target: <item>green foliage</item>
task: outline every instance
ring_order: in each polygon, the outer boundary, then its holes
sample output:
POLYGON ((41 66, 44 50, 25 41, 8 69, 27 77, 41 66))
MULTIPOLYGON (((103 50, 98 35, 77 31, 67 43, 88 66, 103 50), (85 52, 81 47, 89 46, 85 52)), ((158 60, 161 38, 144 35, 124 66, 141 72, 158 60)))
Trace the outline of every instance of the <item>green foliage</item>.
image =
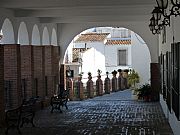
POLYGON ((98 74, 99 75, 103 72, 99 69, 97 70, 98 74))
POLYGON ((129 86, 134 87, 135 87, 136 83, 139 83, 140 78, 137 72, 133 69, 128 76, 128 80, 129 86))
POLYGON ((143 98, 151 95, 151 88, 150 84, 146 84, 142 86, 138 89, 137 90, 138 96, 139 98, 143 98))

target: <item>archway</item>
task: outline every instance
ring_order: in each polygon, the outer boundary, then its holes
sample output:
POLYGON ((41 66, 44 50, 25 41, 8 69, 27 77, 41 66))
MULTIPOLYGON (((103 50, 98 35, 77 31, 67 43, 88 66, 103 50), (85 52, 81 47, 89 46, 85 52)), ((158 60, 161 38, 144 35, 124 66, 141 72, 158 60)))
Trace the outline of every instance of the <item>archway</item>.
POLYGON ((1 44, 15 44, 14 31, 13 26, 11 22, 7 17, 4 21, 4 22, 2 26, 2 30, 1 28, 3 36, 1 40, 1 44))
POLYGON ((55 29, 53 28, 51 36, 51 45, 57 45, 57 34, 55 29))
POLYGON ((50 39, 49 41, 50 36, 49 38, 49 33, 47 27, 45 27, 43 31, 42 40, 42 45, 50 45, 50 39))
POLYGON ((37 25, 35 24, 32 31, 32 45, 41 45, 40 39, 40 35, 39 30, 37 25))
MULTIPOLYGON (((140 77, 140 85, 147 83, 150 83, 150 69, 151 57, 148 46, 147 45, 143 39, 136 33, 132 31, 125 28, 113 27, 97 27, 95 28, 89 29, 82 32, 73 39, 66 52, 64 56, 64 63, 73 63, 73 59, 72 56, 74 55, 72 51, 72 47, 77 49, 79 47, 74 47, 78 44, 81 49, 85 49, 93 47, 94 49, 95 50, 90 49, 84 53, 80 55, 83 56, 82 61, 75 61, 80 64, 84 64, 79 68, 83 68, 84 70, 79 69, 78 73, 82 72, 86 75, 83 75, 84 78, 87 78, 88 69, 95 77, 97 73, 97 69, 102 69, 102 75, 103 73, 104 77, 107 70, 110 74, 113 70, 124 69, 135 69, 138 73, 140 77), (126 52, 126 63, 127 61, 126 66, 121 66, 118 64, 120 55, 119 52, 121 50, 125 50, 126 52), (98 33, 97 37, 93 37, 96 39, 91 39, 90 36, 93 36, 92 33, 98 33), (97 38, 103 38, 101 37, 105 38, 101 41, 97 41, 96 42, 97 38), (101 59, 100 56, 104 56, 105 60, 103 62, 103 57, 101 59), (123 35, 123 31, 127 31, 125 35, 123 35), (83 37, 82 38, 82 34, 87 35, 83 37), (89 35, 84 33, 90 33, 89 35), (86 64, 86 67, 82 66, 86 64), (130 31, 131 34, 127 33, 130 31), (79 42, 76 41, 79 40, 79 42), (100 67, 98 65, 99 63, 100 67), (92 53, 95 52, 97 53, 92 53), (140 52, 142 53, 137 53, 140 52), (97 61, 92 61, 95 60, 97 61)), ((75 71, 75 72, 77 76, 77 72, 75 71)))
POLYGON ((25 45, 29 45, 29 36, 26 25, 24 22, 21 22, 20 27, 19 25, 18 36, 18 44, 25 45))

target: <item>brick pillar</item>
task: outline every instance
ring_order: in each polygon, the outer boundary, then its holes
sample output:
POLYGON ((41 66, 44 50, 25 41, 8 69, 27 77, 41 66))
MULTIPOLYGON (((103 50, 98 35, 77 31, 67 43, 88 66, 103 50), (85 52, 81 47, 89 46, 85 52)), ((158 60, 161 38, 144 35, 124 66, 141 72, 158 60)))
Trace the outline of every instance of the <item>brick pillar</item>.
MULTIPOLYGON (((65 85, 64 76, 63 78, 64 73, 60 75, 60 71, 61 73, 59 64, 60 56, 60 47, 58 46, 53 46, 53 73, 55 80, 55 84, 56 86, 60 83, 64 85, 65 85), (61 79, 62 82, 61 83, 59 79, 61 79)), ((62 72, 65 72, 64 68, 62 72)))
POLYGON ((123 87, 123 82, 122 71, 121 70, 117 71, 119 72, 118 81, 118 90, 122 90, 123 89, 122 85, 123 87))
POLYGON ((129 88, 128 83, 128 74, 129 70, 125 69, 123 73, 124 83, 124 84, 125 89, 128 89, 129 88))
POLYGON ((21 81, 21 60, 20 49, 20 45, 12 44, 10 45, 4 45, 4 74, 5 86, 5 90, 6 100, 8 101, 10 101, 5 103, 6 105, 6 109, 16 108, 16 107, 20 106, 20 105, 22 101, 21 81))
POLYGON ((4 124, 5 116, 5 109, 4 102, 5 104, 4 97, 4 50, 2 45, 0 45, 0 64, 1 62, 0 67, 0 126, 1 128, 4 124))
POLYGON ((34 89, 35 91, 33 93, 34 96, 39 96, 43 98, 45 95, 45 76, 44 61, 44 46, 33 46, 33 50, 34 58, 33 56, 34 62, 34 89))
POLYGON ((33 46, 29 45, 22 45, 20 46, 21 58, 21 75, 22 83, 21 81, 22 85, 22 92, 23 98, 26 98, 27 99, 33 96, 32 94, 33 90, 33 84, 34 72, 33 74, 34 69, 33 54, 33 46))
POLYGON ((113 74, 112 83, 112 92, 116 92, 117 90, 117 76, 116 78, 117 71, 114 70, 112 73, 113 74))
POLYGON ((66 80, 66 66, 63 64, 61 64, 60 71, 60 84, 62 84, 66 86, 65 83, 66 83, 65 78, 66 80))
POLYGON ((102 96, 103 94, 103 84, 101 78, 100 74, 99 76, 98 74, 98 79, 96 81, 96 95, 98 96, 102 96))
POLYGON ((160 87, 160 67, 158 63, 151 63, 150 67, 151 65, 151 84, 152 94, 151 97, 152 95, 152 100, 155 101, 159 101, 159 97, 160 87))
POLYGON ((74 94, 73 83, 72 79, 68 78, 67 77, 66 85, 66 89, 69 90, 69 98, 70 100, 74 100, 74 94))
POLYGON ((54 82, 53 67, 53 46, 49 45, 45 45, 44 48, 45 46, 45 57, 44 55, 45 59, 45 95, 48 97, 50 97, 54 95, 55 88, 54 86, 54 82))
POLYGON ((105 90, 105 94, 110 94, 111 85, 110 83, 110 79, 107 74, 107 78, 106 76, 104 84, 105 90))
POLYGON ((79 95, 80 100, 83 100, 84 98, 84 91, 83 84, 81 80, 83 78, 79 77, 78 79, 78 83, 79 95))
POLYGON ((93 98, 94 96, 94 92, 93 85, 92 76, 89 76, 88 78, 89 80, 87 82, 87 89, 86 87, 87 91, 87 98, 93 98))

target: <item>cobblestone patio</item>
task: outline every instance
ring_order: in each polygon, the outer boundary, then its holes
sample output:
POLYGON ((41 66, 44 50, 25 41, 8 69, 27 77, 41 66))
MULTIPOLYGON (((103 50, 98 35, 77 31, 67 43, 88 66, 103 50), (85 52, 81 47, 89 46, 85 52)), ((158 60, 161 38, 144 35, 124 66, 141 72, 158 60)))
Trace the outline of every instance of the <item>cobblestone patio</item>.
MULTIPOLYGON (((36 113, 35 122, 36 128, 27 127, 21 128, 22 134, 27 135, 173 135, 173 134, 158 102, 147 102, 132 100, 130 91, 126 91, 124 92, 118 92, 103 96, 92 99, 81 101, 72 101, 68 103, 69 110, 63 109, 63 114, 56 111, 54 113, 50 113, 50 107, 47 108, 36 113)), ((17 134, 17 130, 11 130, 9 133, 13 135, 17 134)))

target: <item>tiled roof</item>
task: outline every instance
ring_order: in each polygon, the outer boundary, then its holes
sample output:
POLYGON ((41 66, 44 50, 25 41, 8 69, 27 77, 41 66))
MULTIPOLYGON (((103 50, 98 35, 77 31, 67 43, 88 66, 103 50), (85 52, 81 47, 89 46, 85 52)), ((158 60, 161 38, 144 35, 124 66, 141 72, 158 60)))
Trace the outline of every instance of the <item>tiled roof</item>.
POLYGON ((105 39, 109 34, 110 33, 87 33, 85 34, 81 34, 77 40, 74 42, 91 42, 104 41, 105 39))
POLYGON ((119 40, 109 40, 109 38, 105 44, 108 45, 131 45, 131 40, 130 39, 126 40, 126 39, 121 40, 123 39, 119 40))

